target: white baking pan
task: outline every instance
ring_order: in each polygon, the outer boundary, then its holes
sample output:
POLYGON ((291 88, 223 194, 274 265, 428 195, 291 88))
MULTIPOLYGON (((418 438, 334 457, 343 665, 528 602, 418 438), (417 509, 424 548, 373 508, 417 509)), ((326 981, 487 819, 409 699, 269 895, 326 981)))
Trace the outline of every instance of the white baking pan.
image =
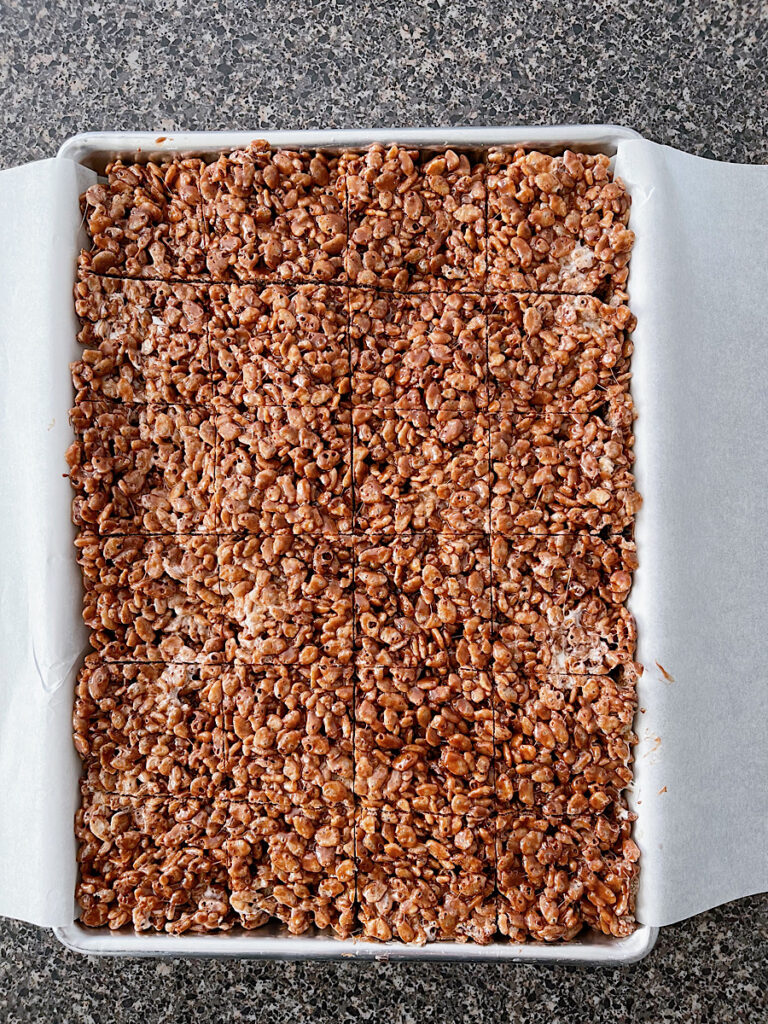
POLYGON ((0 913, 50 927, 67 947, 84 953, 279 958, 454 960, 630 963, 651 951, 660 926, 766 887, 766 751, 761 724, 766 678, 761 651, 766 620, 763 590, 768 552, 762 533, 768 472, 765 450, 766 336, 761 306, 768 288, 768 242, 760 226, 768 216, 768 170, 707 162, 644 141, 630 129, 610 125, 354 131, 82 134, 66 140, 56 159, 0 172, 0 219, 7 232, 0 256, 0 473, 0 773, 0 913), (62 456, 72 436, 66 415, 72 399, 68 365, 77 348, 71 295, 77 251, 85 241, 76 197, 117 156, 136 161, 174 154, 213 156, 263 137, 276 147, 324 148, 363 147, 374 141, 469 148, 502 145, 606 152, 633 195, 632 225, 638 237, 630 274, 631 305, 637 317, 633 391, 637 407, 637 475, 646 504, 638 519, 639 570, 631 600, 640 631, 639 657, 648 668, 641 683, 634 807, 639 816, 635 831, 642 853, 637 931, 625 940, 589 933, 568 944, 380 944, 311 934, 296 938, 277 927, 210 935, 114 933, 80 927, 73 897, 76 872, 72 818, 77 802, 78 761, 71 743, 72 681, 88 642, 79 617, 80 584, 69 523, 70 492, 62 456))

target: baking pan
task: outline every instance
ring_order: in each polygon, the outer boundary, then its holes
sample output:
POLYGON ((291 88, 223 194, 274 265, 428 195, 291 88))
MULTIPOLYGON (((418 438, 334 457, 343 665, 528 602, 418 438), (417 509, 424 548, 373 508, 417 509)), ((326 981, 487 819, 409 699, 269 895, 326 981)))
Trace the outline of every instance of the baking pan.
MULTIPOLYGON (((719 790, 730 790, 731 778, 710 780, 704 797, 701 772, 692 769, 685 744, 662 746, 661 734, 678 737, 682 722, 691 723, 691 691, 659 691, 658 682, 673 673, 666 668, 647 672, 639 688, 641 708, 633 809, 639 814, 635 834, 642 852, 637 930, 623 940, 588 932, 568 944, 433 943, 422 946, 337 939, 323 934, 290 935, 279 926, 209 935, 139 934, 81 927, 72 895, 75 875, 72 813, 77 803, 78 763, 70 744, 73 679, 85 648, 85 635, 60 611, 64 596, 80 592, 68 518, 69 486, 64 478, 45 497, 46 507, 32 524, 19 514, 25 499, 40 501, 31 466, 62 476, 70 429, 65 417, 71 400, 68 365, 76 349, 72 290, 75 255, 85 240, 75 196, 117 157, 133 161, 173 155, 214 156, 262 137, 275 147, 334 149, 392 142, 422 147, 480 148, 500 145, 602 152, 616 158, 633 198, 632 225, 638 236, 629 282, 633 312, 638 316, 633 392, 639 415, 637 431, 638 483, 647 503, 638 520, 639 571, 631 605, 640 625, 640 659, 647 665, 673 666, 678 678, 695 680, 696 659, 685 661, 692 626, 686 621, 670 642, 654 614, 670 615, 662 593, 668 571, 653 554, 681 538, 657 524, 687 496, 674 489, 676 466, 657 459, 658 437, 673 421, 677 441, 698 440, 680 427, 680 404, 654 375, 679 324, 670 309, 681 286, 673 252, 669 281, 657 282, 658 236, 699 249, 697 240, 677 231, 664 184, 666 151, 623 127, 566 125, 550 127, 186 133, 87 133, 67 139, 55 160, 5 172, 0 179, 0 209, 15 236, 28 235, 23 251, 1 257, 10 309, 0 337, 0 355, 19 387, 9 390, 0 426, 31 434, 30 449, 42 458, 21 460, 15 450, 1 453, 12 471, 1 496, 0 523, 9 528, 0 540, 0 571, 27 596, 21 611, 7 602, 8 586, 0 590, 1 642, 12 655, 0 681, 0 711, 16 714, 16 736, 27 727, 40 741, 11 739, 0 752, 0 769, 22 763, 17 782, 0 800, 0 820, 10 824, 0 835, 0 912, 50 926, 67 947, 88 954, 278 958, 518 961, 622 964, 639 960, 654 947, 659 925, 765 886, 765 868, 760 850, 759 784, 766 762, 741 756, 737 768, 752 790, 747 830, 732 830, 744 809, 737 803, 723 810, 719 790), (701 854, 694 835, 702 820, 717 833, 713 865, 692 881, 701 854), (19 335, 26 325, 44 358, 42 371, 19 356, 19 335), (721 837, 729 837, 747 857, 734 869, 721 837), (661 773, 673 795, 666 803, 654 791, 661 773), (25 673, 35 700, 18 702, 25 673), (688 805, 697 814, 691 826, 688 805)), ((727 729, 701 749, 705 773, 734 735, 757 727, 743 706, 727 729)), ((719 647, 699 690, 708 700, 721 678, 723 651, 719 647)), ((759 335, 756 309, 742 299, 739 316, 751 345, 759 335)), ((739 531, 754 530, 761 496, 749 493, 739 531)), ((750 602, 750 622, 755 622, 754 581, 750 576, 733 612, 750 602)), ((738 664, 747 697, 760 691, 751 666, 738 664)), ((750 179, 749 188, 767 207, 766 178, 750 179)), ((724 376, 741 386, 746 374, 738 359, 724 376)), ((678 206, 691 196, 695 211, 706 199, 686 186, 678 206)), ((768 565, 764 543, 752 550, 764 572, 768 565)), ((750 386, 765 386, 765 365, 750 386)), ((746 427, 730 421, 730 437, 746 427)), ((710 657, 714 638, 701 637, 710 657)), ((668 173, 686 176, 675 164, 668 173)))

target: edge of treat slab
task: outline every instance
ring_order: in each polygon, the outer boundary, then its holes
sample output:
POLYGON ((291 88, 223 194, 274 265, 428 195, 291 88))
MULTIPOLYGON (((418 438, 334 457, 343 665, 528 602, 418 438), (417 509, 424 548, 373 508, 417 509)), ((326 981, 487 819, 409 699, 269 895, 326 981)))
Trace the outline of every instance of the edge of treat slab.
MULTIPOLYGON (((639 924, 631 935, 621 940, 589 931, 570 943, 556 944, 495 942, 487 946, 446 942, 416 946, 393 942, 381 943, 352 938, 343 940, 320 934, 289 935, 285 929, 271 924, 255 934, 235 931, 214 935, 171 935, 154 933, 112 932, 107 929, 86 928, 76 922, 53 930, 58 939, 71 950, 92 955, 243 957, 270 959, 470 960, 490 962, 511 961, 525 962, 629 964, 645 957, 655 945, 658 929, 639 924)), ((109 162, 119 157, 139 162, 176 156, 211 156, 246 145, 257 137, 276 147, 337 150, 347 148, 360 149, 375 143, 395 143, 424 148, 449 146, 469 151, 496 146, 521 146, 552 151, 572 147, 588 153, 615 155, 619 141, 642 137, 632 129, 611 125, 511 126, 487 127, 285 131, 211 132, 102 132, 77 134, 64 141, 56 156, 71 160, 102 173, 109 162)))
POLYGON ((640 134, 627 127, 608 124, 591 125, 517 126, 484 127, 335 130, 263 130, 228 132, 182 132, 167 134, 152 132, 102 132, 82 133, 69 137, 60 148, 56 156, 74 161, 102 173, 108 162, 120 157, 143 162, 161 155, 207 156, 242 147, 257 138, 263 139, 273 146, 328 149, 363 148, 375 143, 393 143, 424 147, 453 146, 468 149, 507 145, 543 148, 577 147, 586 152, 602 152, 612 157, 620 140, 642 138, 640 134))

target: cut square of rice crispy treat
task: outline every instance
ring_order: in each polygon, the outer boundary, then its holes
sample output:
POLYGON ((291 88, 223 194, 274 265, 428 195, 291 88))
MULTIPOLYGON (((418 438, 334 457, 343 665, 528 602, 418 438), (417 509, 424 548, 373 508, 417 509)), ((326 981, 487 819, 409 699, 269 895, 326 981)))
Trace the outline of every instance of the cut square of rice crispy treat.
POLYGON ((214 495, 216 433, 213 415, 208 408, 173 405, 110 403, 84 401, 75 406, 70 417, 77 438, 67 451, 71 482, 75 491, 73 502, 73 520, 78 525, 95 528, 102 534, 125 533, 190 533, 215 531, 217 523, 214 495))
POLYGON ((71 367, 77 400, 105 399, 129 403, 143 402, 192 404, 209 401, 213 394, 208 343, 208 330, 210 318, 209 292, 204 286, 188 283, 127 280, 87 274, 78 278, 75 290, 75 308, 82 324, 77 338, 84 350, 71 367))
POLYGON ((206 275, 205 260, 206 240, 202 217, 200 178, 203 165, 199 159, 190 158, 126 165, 119 159, 106 167, 106 180, 90 186, 80 200, 92 246, 90 251, 82 251, 80 265, 84 271, 135 278, 160 279, 198 279, 206 275))
POLYGON ((346 189, 349 217, 349 240, 345 263, 349 283, 397 291, 482 291, 485 273, 483 243, 485 228, 485 167, 471 155, 450 150, 436 154, 400 147, 375 144, 362 153, 343 153, 338 167, 346 189))
POLYGON ((485 672, 456 672, 445 675, 414 668, 359 666, 357 672, 355 716, 355 789, 361 806, 396 811, 410 810, 439 813, 461 813, 474 818, 488 817, 496 806, 493 774, 494 748, 494 725, 491 676, 485 672))
POLYGON ((352 396, 354 404, 376 408, 423 409, 432 413, 451 410, 470 417, 485 408, 487 367, 485 299, 479 295, 439 292, 411 294, 392 294, 370 289, 351 289, 349 295, 349 329, 352 364, 352 396))
POLYGON ((250 284, 212 285, 210 341, 212 372, 217 394, 244 411, 265 406, 325 407, 336 410, 348 399, 351 386, 349 348, 347 332, 347 293, 345 289, 326 285, 250 284))
POLYGON ((247 666, 242 664, 228 666, 222 677, 221 721, 225 751, 224 764, 227 792, 232 799, 275 806, 287 811, 292 806, 351 803, 354 769, 353 732, 353 704, 354 684, 352 667, 317 661, 309 664, 247 666))
POLYGON ((494 149, 487 156, 488 229, 487 248, 487 275, 490 290, 609 294, 619 300, 624 299, 630 252, 635 237, 628 227, 630 198, 621 179, 613 179, 608 156, 569 152, 554 156, 535 151, 494 149))
POLYGON ((635 688, 611 677, 578 674, 551 675, 541 679, 520 675, 513 670, 498 670, 494 678, 494 721, 496 798, 502 808, 536 809, 549 816, 616 813, 626 806, 625 791, 632 779, 633 719, 637 705, 635 688))
POLYGON ((465 535, 488 531, 489 526, 489 422, 485 415, 470 416, 444 407, 432 413, 422 408, 408 409, 357 406, 353 411, 353 461, 355 508, 354 521, 356 531, 367 534, 398 533, 432 530, 465 535))
POLYGON ((348 239, 343 185, 339 182, 338 158, 332 154, 305 151, 271 150, 266 142, 256 140, 244 149, 221 155, 216 161, 206 165, 201 174, 201 189, 206 229, 208 235, 207 266, 213 281, 315 281, 327 283, 343 278, 343 253, 348 239))
POLYGON ((234 405, 228 399, 217 399, 216 404, 217 459, 215 490, 215 506, 223 531, 269 534, 287 532, 319 538, 350 532, 353 506, 352 477, 352 410, 308 405, 300 407, 270 406, 245 410, 234 405))
POLYGON ((343 538, 306 538, 284 530, 271 536, 249 535, 244 537, 224 536, 219 539, 218 560, 228 633, 235 637, 234 658, 246 664, 309 662, 324 659, 341 664, 351 663, 353 635, 353 576, 351 543, 343 538))
POLYGON ((106 661, 147 661, 210 664, 223 660, 225 649, 223 604, 219 584, 216 536, 176 535, 154 536, 120 535, 105 537, 83 530, 75 541, 84 585, 83 619, 90 631, 90 643, 106 661))
POLYGON ((491 597, 488 535, 456 536, 428 532, 405 535, 355 538, 355 639, 357 664, 423 668, 442 674, 463 670, 481 670, 489 667, 491 652, 491 597))
POLYGON ((510 540, 495 536, 491 544, 493 574, 494 664, 496 671, 512 669, 524 675, 538 677, 559 673, 608 674, 620 666, 632 666, 636 643, 636 624, 625 604, 637 563, 634 543, 620 536, 604 540, 598 536, 580 534, 551 537, 531 536, 510 540))
POLYGON ((498 815, 497 841, 498 930, 513 941, 566 941, 574 938, 585 926, 618 937, 629 935, 635 928, 634 907, 637 884, 639 851, 631 836, 632 815, 609 816, 550 817, 540 813, 512 811, 498 815))
POLYGON ((291 934, 302 934, 312 927, 331 930, 342 939, 351 935, 355 925, 354 909, 356 885, 354 821, 352 805, 343 803, 315 806, 310 804, 285 810, 247 802, 235 802, 228 808, 226 848, 231 905, 237 920, 245 929, 258 928, 273 917, 283 922, 291 934))
POLYGON ((491 408, 525 417, 533 412, 589 413, 602 406, 614 396, 629 390, 630 362, 633 349, 629 335, 636 322, 626 305, 611 306, 590 295, 567 295, 498 293, 487 297, 489 371, 491 408))
POLYGON ((634 466, 633 403, 629 392, 617 392, 602 406, 589 413, 574 414, 557 412, 548 407, 524 415, 500 412, 490 415, 490 439, 491 487, 490 518, 492 531, 508 538, 519 534, 610 533, 632 533, 635 515, 643 503, 635 487, 634 466))
POLYGON ((204 800, 187 797, 148 797, 140 799, 86 789, 75 819, 79 873, 76 896, 82 910, 80 919, 85 926, 117 929, 131 924, 137 931, 152 930, 177 934, 231 929, 235 919, 229 901, 224 808, 204 800))
POLYGON ((359 915, 364 938, 385 941, 393 939, 416 944, 449 940, 487 944, 496 933, 496 920, 494 831, 490 822, 477 822, 458 814, 421 814, 414 812, 395 813, 360 809, 356 821, 359 915))
POLYGON ((227 783, 223 772, 224 736, 220 702, 221 667, 154 663, 107 663, 96 653, 88 655, 78 677, 73 718, 75 745, 83 762, 83 784, 88 788, 130 796, 190 796, 213 799, 227 783))

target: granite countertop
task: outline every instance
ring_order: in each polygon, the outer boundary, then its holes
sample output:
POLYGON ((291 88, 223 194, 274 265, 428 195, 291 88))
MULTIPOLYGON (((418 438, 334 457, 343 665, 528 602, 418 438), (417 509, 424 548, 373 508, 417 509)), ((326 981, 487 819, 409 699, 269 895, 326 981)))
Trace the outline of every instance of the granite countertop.
MULTIPOLYGON (((287 3, 217 0, 201 5, 178 0, 162 16, 142 0, 0 0, 0 167, 51 156, 66 137, 78 131, 106 129, 221 129, 402 126, 523 123, 608 122, 630 125, 652 139, 720 160, 768 162, 768 10, 764 0, 627 0, 508 3, 455 0, 287 3)), ((67 951, 48 932, 15 922, 0 921, 0 1018, 3 1022, 200 1021, 437 1022, 679 1022, 759 1021, 768 1015, 768 895, 731 904, 662 931, 657 947, 645 961, 622 969, 443 964, 212 962, 82 958, 67 951)))

